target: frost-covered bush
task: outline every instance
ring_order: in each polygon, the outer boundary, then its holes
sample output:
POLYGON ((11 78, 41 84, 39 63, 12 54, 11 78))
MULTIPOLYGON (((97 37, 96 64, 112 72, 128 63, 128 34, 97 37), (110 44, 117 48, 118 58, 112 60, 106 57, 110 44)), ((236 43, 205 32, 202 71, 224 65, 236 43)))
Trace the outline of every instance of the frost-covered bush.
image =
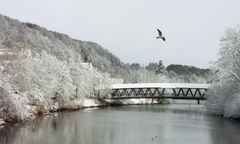
POLYGON ((225 35, 221 40, 221 48, 219 53, 220 57, 219 58, 216 62, 213 68, 216 71, 217 75, 215 81, 208 92, 206 106, 209 112, 227 117, 238 118, 240 117, 240 61, 240 28, 239 26, 235 28, 230 28, 226 30, 226 34, 225 35))
POLYGON ((7 122, 13 122, 20 121, 27 118, 31 115, 28 111, 28 107, 29 108, 27 104, 28 102, 27 98, 25 97, 21 94, 17 94, 16 92, 11 85, 10 83, 9 85, 8 77, 6 76, 3 77, 2 73, 1 72, 0 90, 0 119, 2 119, 7 122))
POLYGON ((13 61, 9 63, 2 63, 2 68, 0 71, 1 82, 0 80, 0 118, 6 121, 18 121, 27 119, 32 115, 42 114, 51 111, 55 111, 65 109, 76 109, 84 106, 84 99, 92 99, 99 100, 107 96, 110 89, 111 80, 108 74, 101 73, 89 64, 82 62, 81 58, 70 50, 66 50, 64 54, 69 56, 68 61, 62 61, 44 51, 34 56, 36 57, 27 57, 20 53, 18 57, 13 61))

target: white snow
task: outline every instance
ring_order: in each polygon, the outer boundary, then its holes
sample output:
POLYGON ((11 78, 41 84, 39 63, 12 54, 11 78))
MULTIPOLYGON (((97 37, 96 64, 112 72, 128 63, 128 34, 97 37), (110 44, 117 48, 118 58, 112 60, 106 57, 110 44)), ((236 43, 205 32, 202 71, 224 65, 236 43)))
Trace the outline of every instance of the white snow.
POLYGON ((144 104, 150 104, 159 103, 155 100, 142 98, 143 99, 133 99, 119 100, 125 105, 129 105, 144 104))
POLYGON ((208 89, 210 85, 208 84, 191 83, 129 83, 127 84, 114 84, 112 85, 112 89, 116 89, 129 88, 201 88, 208 89))
POLYGON ((8 49, 0 49, 0 55, 12 55, 15 54, 8 49))
POLYGON ((87 107, 95 107, 100 105, 95 101, 97 100, 90 99, 86 99, 86 98, 82 100, 82 106, 86 108, 87 107))
POLYGON ((0 121, 0 128, 2 124, 3 126, 4 122, 1 118, 0 121))

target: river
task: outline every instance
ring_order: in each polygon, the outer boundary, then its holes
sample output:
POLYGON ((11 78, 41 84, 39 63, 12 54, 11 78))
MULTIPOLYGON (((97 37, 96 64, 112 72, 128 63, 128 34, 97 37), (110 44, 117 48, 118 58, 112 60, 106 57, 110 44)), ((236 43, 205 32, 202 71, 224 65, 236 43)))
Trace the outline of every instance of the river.
POLYGON ((206 111, 202 105, 190 104, 170 104, 168 105, 140 105, 116 107, 97 108, 87 109, 71 112, 64 112, 56 113, 55 117, 51 116, 46 116, 38 119, 32 123, 26 124, 18 124, 18 125, 0 129, 0 144, 240 144, 240 122, 210 115, 206 113, 206 111))

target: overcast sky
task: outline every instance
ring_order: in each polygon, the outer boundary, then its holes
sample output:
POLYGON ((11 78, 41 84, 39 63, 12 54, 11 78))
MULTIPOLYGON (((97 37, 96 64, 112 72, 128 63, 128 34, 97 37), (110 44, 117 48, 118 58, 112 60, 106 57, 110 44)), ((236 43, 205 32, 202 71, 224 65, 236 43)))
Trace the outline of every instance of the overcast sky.
POLYGON ((77 39, 96 42, 113 53, 125 62, 136 62, 145 65, 149 62, 156 62, 162 59, 165 65, 172 64, 177 64, 192 65, 205 68, 210 66, 209 62, 216 60, 219 47, 219 40, 224 33, 226 27, 231 27, 239 24, 240 18, 240 0, 0 0, 0 13, 7 16, 26 22, 31 22, 55 31, 67 34, 72 37, 77 39), (166 38, 166 42, 156 39, 157 33, 156 28, 161 29, 166 38))

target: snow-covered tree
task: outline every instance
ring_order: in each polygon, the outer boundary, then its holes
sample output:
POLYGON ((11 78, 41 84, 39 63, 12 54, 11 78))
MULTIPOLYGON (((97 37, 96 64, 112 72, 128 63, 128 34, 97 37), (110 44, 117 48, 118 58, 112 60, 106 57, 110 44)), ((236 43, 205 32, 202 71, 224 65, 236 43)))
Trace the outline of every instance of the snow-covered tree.
POLYGON ((217 77, 212 85, 211 89, 208 91, 207 102, 206 104, 207 108, 210 112, 228 117, 239 118, 240 116, 240 27, 238 26, 234 28, 228 28, 225 33, 225 35, 221 40, 221 48, 219 52, 219 58, 215 63, 213 67, 214 70, 217 75, 217 77))
POLYGON ((35 55, 35 57, 31 58, 20 52, 18 57, 10 63, 2 63, 2 68, 0 71, 1 82, 0 80, 0 117, 6 121, 18 121, 27 119, 32 115, 36 115, 49 112, 50 111, 54 111, 66 109, 77 109, 83 107, 85 99, 91 99, 96 101, 96 102, 108 96, 110 91, 111 79, 109 75, 100 72, 88 63, 83 63, 81 57, 79 57, 70 50, 66 50, 64 55, 69 55, 68 61, 62 61, 44 51, 35 55))

